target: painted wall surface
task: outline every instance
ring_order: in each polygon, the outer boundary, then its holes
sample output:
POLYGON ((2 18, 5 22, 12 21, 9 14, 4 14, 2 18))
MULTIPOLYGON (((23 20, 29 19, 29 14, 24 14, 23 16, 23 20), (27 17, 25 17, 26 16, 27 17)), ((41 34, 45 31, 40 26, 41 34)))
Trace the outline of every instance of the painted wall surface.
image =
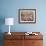
MULTIPOLYGON (((15 22, 14 24, 15 25, 11 27, 11 31, 23 31, 21 32, 26 31, 36 31, 45 32, 46 30, 46 20, 45 22, 46 18, 46 1, 44 0, 40 1, 42 0, 18 0, 20 1, 16 0, 1 0, 1 10, 0 8, 1 12, 0 16, 7 18, 5 17, 13 17, 15 22), (18 9, 36 9, 36 24, 19 24, 18 21, 18 9)), ((4 23, 1 27, 2 32, 8 31, 8 28, 4 23)))

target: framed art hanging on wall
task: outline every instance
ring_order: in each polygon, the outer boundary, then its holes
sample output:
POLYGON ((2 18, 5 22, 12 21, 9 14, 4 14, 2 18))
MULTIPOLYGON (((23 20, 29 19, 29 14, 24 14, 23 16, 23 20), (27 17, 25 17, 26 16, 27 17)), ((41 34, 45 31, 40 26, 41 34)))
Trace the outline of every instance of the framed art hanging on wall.
POLYGON ((36 23, 36 9, 19 9, 19 15, 18 13, 19 23, 36 23))

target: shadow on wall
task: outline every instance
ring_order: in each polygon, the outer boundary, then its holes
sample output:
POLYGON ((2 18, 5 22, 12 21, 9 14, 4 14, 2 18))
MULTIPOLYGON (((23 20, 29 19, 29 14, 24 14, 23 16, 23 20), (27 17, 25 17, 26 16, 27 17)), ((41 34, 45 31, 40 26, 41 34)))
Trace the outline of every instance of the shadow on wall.
POLYGON ((4 16, 0 16, 0 46, 3 46, 3 35, 2 30, 2 26, 5 22, 5 17, 4 16))

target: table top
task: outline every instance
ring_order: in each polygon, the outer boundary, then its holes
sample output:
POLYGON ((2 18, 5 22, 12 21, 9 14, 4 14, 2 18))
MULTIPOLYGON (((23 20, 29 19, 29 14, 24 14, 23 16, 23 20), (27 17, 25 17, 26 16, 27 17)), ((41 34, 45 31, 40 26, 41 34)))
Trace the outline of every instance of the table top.
POLYGON ((28 33, 26 32, 11 32, 11 35, 9 35, 6 31, 4 34, 4 38, 7 39, 30 39, 28 40, 33 39, 43 39, 43 35, 39 32, 31 32, 33 33, 28 35, 24 33, 28 33), (35 35, 35 33, 37 34, 39 35, 35 35))

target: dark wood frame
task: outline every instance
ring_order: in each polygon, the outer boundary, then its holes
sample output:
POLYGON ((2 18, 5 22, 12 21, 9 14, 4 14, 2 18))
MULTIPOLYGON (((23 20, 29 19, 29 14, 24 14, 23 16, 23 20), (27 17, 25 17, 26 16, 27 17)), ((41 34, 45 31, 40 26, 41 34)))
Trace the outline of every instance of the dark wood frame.
MULTIPOLYGON (((36 23, 36 9, 19 9, 19 11, 18 11, 18 21, 19 23, 27 24, 27 23, 36 23), (25 14, 27 12, 27 15, 28 17, 26 18, 26 19, 23 19, 24 21, 21 20, 22 17, 23 15, 22 13, 24 13, 25 14), (28 16, 28 13, 30 14, 29 12, 33 13, 30 15, 30 17, 28 16), (32 14, 33 17, 32 18, 33 20, 32 21, 30 17, 31 17, 32 14), (27 21, 30 18, 30 20, 29 21, 27 21), (25 11, 27 11, 25 12, 25 11), (22 15, 21 14, 22 14, 22 15), (29 17, 29 18, 28 17, 29 17), (28 19, 27 18, 28 18, 28 19), (27 20, 26 19, 27 19, 27 20), (26 20, 26 21, 25 20, 26 20)), ((26 15, 25 15, 26 16, 26 15)))

